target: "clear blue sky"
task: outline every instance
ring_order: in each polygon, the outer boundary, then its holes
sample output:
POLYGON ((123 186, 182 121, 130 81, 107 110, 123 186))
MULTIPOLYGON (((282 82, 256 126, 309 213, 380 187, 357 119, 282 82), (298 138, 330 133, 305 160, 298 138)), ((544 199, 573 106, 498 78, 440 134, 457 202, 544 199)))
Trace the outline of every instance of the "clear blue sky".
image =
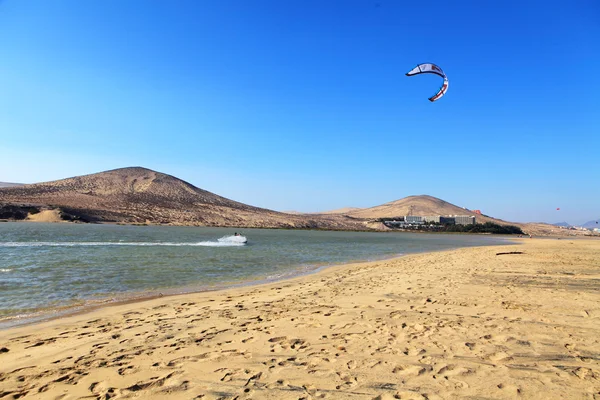
POLYGON ((129 166, 142 166, 177 176, 201 188, 244 203, 277 210, 320 211, 350 206, 369 207, 417 194, 427 194, 507 220, 581 223, 600 215, 600 1, 394 1, 386 0, 160 1, 144 0, 60 1, 0 0, 0 181, 34 183, 129 166), (440 87, 441 79, 431 74, 406 78, 404 74, 420 62, 435 62, 447 72, 451 84, 446 96, 434 104, 426 100, 440 87))

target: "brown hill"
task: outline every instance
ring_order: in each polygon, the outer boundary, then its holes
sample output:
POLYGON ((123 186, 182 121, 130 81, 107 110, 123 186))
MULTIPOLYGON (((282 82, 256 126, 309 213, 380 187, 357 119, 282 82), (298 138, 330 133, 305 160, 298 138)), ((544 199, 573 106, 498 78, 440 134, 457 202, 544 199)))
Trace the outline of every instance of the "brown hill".
POLYGON ((345 215, 358 211, 363 210, 363 209, 355 207, 346 207, 338 209, 322 212, 320 213, 323 214, 347 214, 345 215))
POLYGON ((487 222, 506 223, 506 222, 489 217, 475 214, 473 211, 457 206, 435 197, 427 195, 419 195, 417 196, 410 196, 381 205, 368 208, 348 208, 335 211, 330 211, 322 214, 342 213, 355 218, 376 219, 390 217, 388 218, 410 215, 421 216, 444 215, 475 215, 480 222, 487 222))
MULTIPOLYGON (((434 197, 425 195, 408 197, 370 208, 347 208, 325 213, 286 213, 255 207, 234 201, 196 187, 173 176, 139 167, 130 167, 43 183, 0 188, 0 219, 25 219, 45 221, 60 219, 94 222, 107 222, 210 226, 279 228, 309 228, 337 230, 386 230, 385 226, 376 220, 380 218, 410 215, 473 215, 473 212, 434 197)), ((561 230, 548 224, 529 224, 511 223, 477 214, 477 221, 517 225, 527 232, 544 235, 572 235, 580 232, 561 230)))
POLYGON ((209 226, 310 228, 331 229, 366 229, 365 223, 345 216, 292 215, 251 206, 228 199, 194 186, 173 176, 139 167, 130 167, 55 181, 0 189, 0 202, 5 209, 19 205, 29 205, 44 209, 59 208, 65 218, 94 222, 142 223, 209 226))
POLYGON ((4 182, 0 182, 0 188, 5 187, 10 187, 23 186, 23 184, 17 183, 4 182))
POLYGON ((455 215, 472 215, 476 217, 477 223, 481 223, 490 222, 502 225, 512 225, 520 227, 524 231, 533 235, 552 236, 591 236, 592 233, 584 231, 568 231, 549 224, 539 223, 519 223, 509 222, 499 219, 493 218, 489 216, 476 214, 471 210, 457 206, 435 197, 427 195, 419 195, 417 196, 409 196, 402 199, 386 203, 382 205, 366 208, 347 208, 339 210, 325 212, 321 214, 334 214, 341 213, 353 218, 364 219, 368 219, 391 218, 409 215, 422 216, 429 216, 440 215, 444 216, 455 215))

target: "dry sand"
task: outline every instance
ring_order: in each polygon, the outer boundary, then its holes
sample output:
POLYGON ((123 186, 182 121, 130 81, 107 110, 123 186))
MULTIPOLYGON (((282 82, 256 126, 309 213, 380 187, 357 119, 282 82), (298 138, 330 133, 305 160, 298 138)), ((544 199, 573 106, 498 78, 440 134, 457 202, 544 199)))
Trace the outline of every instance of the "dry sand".
POLYGON ((60 216, 60 211, 56 209, 49 210, 42 210, 38 213, 34 214, 29 214, 26 220, 28 221, 41 222, 65 222, 60 216))
POLYGON ((448 399, 599 399, 600 391, 600 240, 576 240, 524 239, 521 245, 477 248, 408 256, 399 259, 331 268, 320 273, 279 283, 208 293, 168 297, 137 303, 108 307, 85 314, 0 332, 0 398, 87 399, 137 398, 148 399, 448 399))

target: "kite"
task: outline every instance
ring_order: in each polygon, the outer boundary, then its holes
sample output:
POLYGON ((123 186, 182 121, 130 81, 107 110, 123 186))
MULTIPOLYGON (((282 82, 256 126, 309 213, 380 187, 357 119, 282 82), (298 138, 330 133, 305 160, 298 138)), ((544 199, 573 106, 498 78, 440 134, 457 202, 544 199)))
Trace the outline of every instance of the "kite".
POLYGON ((430 73, 435 74, 443 78, 443 83, 438 92, 433 96, 428 99, 432 102, 434 102, 440 99, 446 92, 448 88, 449 82, 447 77, 440 67, 434 64, 428 63, 418 65, 406 74, 406 76, 412 76, 424 73, 430 73))

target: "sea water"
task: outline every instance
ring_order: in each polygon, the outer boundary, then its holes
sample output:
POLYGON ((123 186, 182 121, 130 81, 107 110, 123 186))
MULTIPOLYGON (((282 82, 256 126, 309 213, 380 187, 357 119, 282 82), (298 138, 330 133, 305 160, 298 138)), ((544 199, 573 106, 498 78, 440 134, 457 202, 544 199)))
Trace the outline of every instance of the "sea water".
POLYGON ((395 232, 350 232, 297 230, 148 226, 128 226, 101 224, 22 223, 0 223, 0 328, 11 326, 41 318, 46 318, 104 303, 150 297, 158 295, 210 290, 283 279, 311 272, 324 267, 359 261, 369 261, 394 257, 410 253, 436 251, 464 247, 500 244, 506 243, 507 238, 472 235, 422 234, 395 232), (239 238, 232 236, 236 230, 248 239, 247 243, 240 243, 239 238))

